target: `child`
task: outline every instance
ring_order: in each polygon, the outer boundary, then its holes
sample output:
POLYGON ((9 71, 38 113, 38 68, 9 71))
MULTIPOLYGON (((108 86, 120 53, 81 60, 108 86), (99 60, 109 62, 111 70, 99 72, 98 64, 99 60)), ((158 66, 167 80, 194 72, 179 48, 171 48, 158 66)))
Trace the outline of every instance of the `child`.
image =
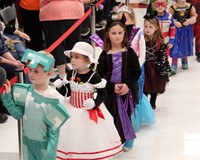
POLYGON ((121 138, 122 142, 125 143, 123 147, 123 151, 129 151, 133 145, 133 141, 136 137, 134 130, 131 123, 131 114, 133 113, 135 104, 138 103, 138 85, 137 83, 141 73, 140 67, 137 55, 131 47, 127 48, 128 44, 127 39, 127 34, 125 26, 120 20, 112 21, 108 22, 106 26, 105 31, 104 49, 100 55, 99 59, 99 63, 97 67, 97 72, 103 77, 107 80, 106 90, 107 88, 108 96, 106 100, 105 99, 105 104, 107 108, 114 118, 114 121, 121 138))
POLYGON ((74 46, 72 50, 63 52, 71 59, 71 64, 73 69, 68 72, 67 76, 63 81, 57 80, 54 84, 60 92, 64 95, 70 95, 69 104, 66 106, 71 116, 71 117, 65 125, 61 131, 61 140, 59 144, 58 150, 59 154, 59 159, 71 159, 75 160, 79 159, 83 160, 94 159, 104 159, 112 157, 120 152, 121 152, 121 141, 117 131, 113 122, 113 118, 107 110, 103 102, 106 98, 107 94, 105 89, 106 83, 105 79, 101 79, 99 75, 92 70, 93 66, 96 61, 93 57, 94 52, 93 47, 89 44, 85 42, 77 42, 74 46), (96 93, 94 98, 94 92, 96 93))
POLYGON ((144 77, 144 67, 146 50, 146 46, 144 37, 143 32, 140 28, 135 26, 135 21, 136 21, 134 12, 132 8, 126 6, 122 6, 124 7, 119 8, 118 13, 118 18, 119 20, 123 18, 123 16, 125 16, 126 22, 125 21, 126 29, 129 39, 129 44, 133 50, 134 50, 138 57, 140 63, 141 69, 142 72, 138 82, 139 88, 139 102, 136 106, 134 112, 135 113, 131 116, 133 125, 135 132, 136 132, 140 129, 140 125, 143 123, 144 124, 150 124, 154 123, 155 119, 154 118, 154 113, 151 106, 149 101, 145 94, 143 93, 144 77))
POLYGON ((53 72, 54 62, 54 58, 49 53, 43 52, 39 53, 32 50, 27 49, 23 57, 22 56, 22 61, 27 63, 29 68, 29 77, 32 84, 14 84, 11 92, 11 86, 8 80, 4 83, 5 89, 2 96, 3 103, 9 112, 15 119, 19 119, 23 117, 23 158, 27 160, 56 160, 56 153, 59 136, 59 132, 60 128, 69 116, 67 112, 61 104, 60 101, 65 99, 55 90, 48 85, 48 81, 53 72))
POLYGON ((197 62, 200 62, 200 31, 199 33, 200 27, 200 9, 199 0, 188 0, 188 2, 192 4, 192 6, 193 4, 196 10, 197 16, 196 23, 193 24, 193 29, 195 40, 195 50, 196 58, 197 62))
POLYGON ((197 17, 195 8, 189 3, 186 2, 186 0, 177 0, 177 2, 170 7, 169 12, 170 13, 172 14, 175 20, 176 32, 175 40, 174 45, 170 52, 170 56, 172 57, 172 71, 176 74, 178 62, 178 58, 181 58, 182 65, 182 69, 186 70, 187 68, 188 70, 188 65, 187 56, 189 56, 193 55, 193 40, 192 23, 193 25, 196 21, 196 17, 197 17))
POLYGON ((174 44, 175 34, 176 29, 175 28, 173 16, 169 13, 166 10, 168 2, 168 0, 154 0, 153 5, 157 13, 156 17, 158 20, 160 24, 161 29, 164 39, 164 43, 167 44, 167 48, 166 53, 167 51, 167 58, 169 54, 169 50, 173 47, 174 44))
POLYGON ((166 56, 166 46, 164 43, 164 41, 160 27, 159 22, 155 16, 154 13, 150 13, 146 12, 148 13, 143 17, 145 18, 144 23, 144 34, 146 42, 146 54, 145 71, 145 75, 144 92, 147 96, 149 94, 151 95, 150 100, 151 106, 152 104, 153 109, 156 109, 156 102, 157 94, 159 93, 163 93, 165 90, 166 83, 169 79, 168 80, 170 71, 171 72, 170 68, 169 63, 166 56))

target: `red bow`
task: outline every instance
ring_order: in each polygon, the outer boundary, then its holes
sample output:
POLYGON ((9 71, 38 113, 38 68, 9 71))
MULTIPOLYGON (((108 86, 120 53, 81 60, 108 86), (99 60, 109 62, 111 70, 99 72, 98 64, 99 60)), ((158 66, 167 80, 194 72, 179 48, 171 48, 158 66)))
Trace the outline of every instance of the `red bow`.
POLYGON ((105 119, 103 114, 101 110, 100 110, 98 106, 97 108, 89 110, 89 115, 91 120, 95 121, 97 124, 98 120, 98 116, 99 117, 103 119, 105 119))

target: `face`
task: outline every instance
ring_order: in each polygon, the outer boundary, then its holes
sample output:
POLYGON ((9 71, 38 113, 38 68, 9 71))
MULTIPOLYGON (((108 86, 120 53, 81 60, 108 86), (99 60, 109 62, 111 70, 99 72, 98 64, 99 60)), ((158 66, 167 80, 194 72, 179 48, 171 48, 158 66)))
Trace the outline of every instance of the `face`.
POLYGON ((110 40, 112 45, 121 45, 123 41, 125 33, 124 28, 123 28, 119 25, 115 25, 117 26, 113 26, 112 29, 111 27, 108 33, 108 36, 110 40))
POLYGON ((149 22, 150 21, 145 20, 144 23, 144 33, 148 36, 152 36, 155 32, 157 30, 156 26, 149 22))
POLYGON ((153 5, 158 13, 159 14, 160 13, 164 13, 164 12, 167 7, 167 1, 165 0, 156 0, 153 4, 153 5))
POLYGON ((46 72, 44 71, 44 67, 40 65, 38 65, 35 69, 30 67, 29 68, 29 75, 28 73, 31 83, 35 85, 40 85, 48 83, 48 79, 50 78, 51 72, 46 72))
POLYGON ((90 63, 89 58, 87 58, 83 55, 75 52, 71 52, 70 56, 71 62, 71 66, 72 64, 73 69, 75 69, 79 70, 84 68, 90 63))

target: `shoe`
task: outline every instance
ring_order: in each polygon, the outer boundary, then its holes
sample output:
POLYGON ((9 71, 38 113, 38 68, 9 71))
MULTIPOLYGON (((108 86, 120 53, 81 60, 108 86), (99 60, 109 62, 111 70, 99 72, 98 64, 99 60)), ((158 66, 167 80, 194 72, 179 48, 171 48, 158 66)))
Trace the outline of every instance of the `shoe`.
POLYGON ((5 123, 6 122, 8 118, 7 115, 1 114, 0 115, 0 123, 5 123))
POLYGON ((61 79, 62 80, 62 78, 60 78, 58 74, 57 75, 57 76, 53 78, 50 79, 49 82, 50 85, 54 85, 53 84, 57 79, 61 79))
POLYGON ((182 64, 182 69, 187 70, 188 68, 188 64, 182 64))
POLYGON ((81 36, 85 37, 88 36, 90 32, 90 28, 82 28, 81 36))
POLYGON ((126 140, 122 148, 123 153, 124 152, 128 152, 132 149, 134 141, 132 140, 126 140))
POLYGON ((171 71, 171 75, 175 75, 177 72, 177 66, 173 65, 172 64, 171 71))
POLYGON ((197 62, 199 62, 200 64, 200 57, 198 57, 196 58, 197 62))

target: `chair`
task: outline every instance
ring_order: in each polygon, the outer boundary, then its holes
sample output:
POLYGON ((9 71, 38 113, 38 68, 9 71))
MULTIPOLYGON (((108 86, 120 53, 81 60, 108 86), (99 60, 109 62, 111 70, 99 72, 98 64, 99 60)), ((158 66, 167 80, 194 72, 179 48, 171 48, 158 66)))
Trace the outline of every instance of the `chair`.
POLYGON ((8 24, 14 26, 15 25, 15 21, 17 17, 16 11, 13 7, 9 6, 5 8, 3 8, 0 12, 0 14, 5 24, 8 24))

